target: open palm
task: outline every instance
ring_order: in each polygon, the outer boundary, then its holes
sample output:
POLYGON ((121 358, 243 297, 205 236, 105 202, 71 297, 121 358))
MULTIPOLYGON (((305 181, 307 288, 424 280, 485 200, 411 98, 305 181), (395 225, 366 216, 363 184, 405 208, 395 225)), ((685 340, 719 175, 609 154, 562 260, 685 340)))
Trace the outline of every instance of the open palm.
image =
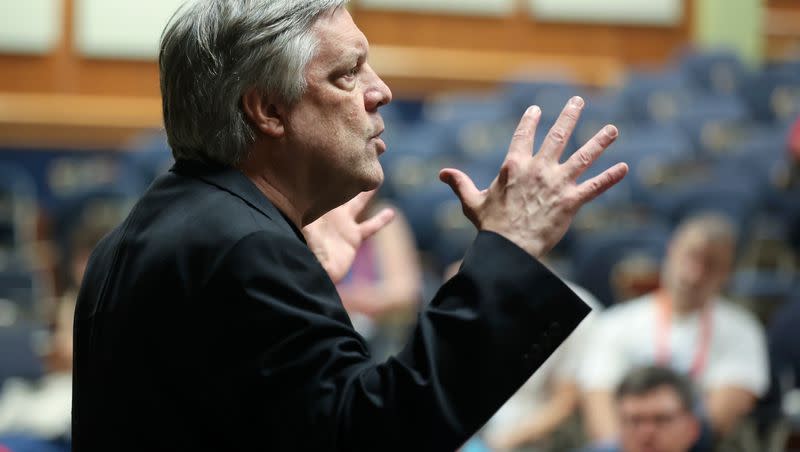
POLYGON ((337 208, 330 211, 312 223, 303 228, 303 233, 310 248, 334 282, 338 282, 346 276, 355 258, 356 253, 362 242, 391 222, 394 217, 394 212, 390 209, 383 209, 375 215, 363 221, 359 221, 360 216, 375 193, 375 190, 361 193, 348 202, 337 208))

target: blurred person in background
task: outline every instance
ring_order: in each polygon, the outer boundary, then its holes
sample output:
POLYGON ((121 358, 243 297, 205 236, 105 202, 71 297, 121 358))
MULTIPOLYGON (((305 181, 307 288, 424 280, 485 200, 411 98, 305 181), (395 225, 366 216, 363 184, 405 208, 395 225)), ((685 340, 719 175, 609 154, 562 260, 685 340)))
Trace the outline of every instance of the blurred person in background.
MULTIPOLYGON (((577 376, 592 334, 592 329, 603 306, 595 296, 580 286, 569 281, 565 281, 573 292, 592 308, 592 312, 587 316, 570 336, 519 390, 502 406, 482 429, 479 436, 474 438, 463 448, 462 452, 493 450, 498 451, 536 452, 550 451, 557 452, 572 449, 585 443, 585 436, 575 423, 569 423, 579 411, 580 389, 577 376)), ((446 267, 444 277, 445 282, 458 272, 461 260, 446 267)))
POLYGON ((701 422, 695 411, 697 407, 694 390, 690 381, 678 373, 666 368, 653 366, 635 369, 626 375, 616 389, 614 397, 615 405, 614 413, 620 428, 620 444, 618 448, 611 449, 607 452, 688 452, 700 436, 701 422))
POLYGON ((788 172, 785 182, 785 188, 793 188, 800 187, 800 117, 798 117, 791 126, 787 141, 788 161, 789 159, 788 172))
POLYGON ((788 161, 786 166, 781 168, 776 181, 777 188, 788 198, 782 207, 783 213, 786 217, 788 234, 790 242, 796 252, 800 252, 800 203, 796 194, 800 192, 800 117, 798 117, 791 126, 787 141, 787 153, 788 161))
POLYGON ((800 290, 797 290, 795 295, 780 308, 771 319, 768 331, 768 341, 771 371, 770 388, 766 396, 759 401, 758 412, 763 436, 767 437, 771 445, 770 452, 782 448, 793 427, 796 432, 800 423, 800 290), (785 422, 788 417, 790 422, 785 422))
POLYGON ((413 233, 404 216, 394 208, 373 198, 358 221, 363 221, 385 208, 393 208, 395 216, 391 223, 363 242, 357 251, 350 271, 337 285, 337 291, 356 331, 367 339, 374 360, 381 361, 398 351, 407 338, 408 330, 420 306, 422 271, 413 233))
POLYGON ((618 419, 614 415, 613 389, 630 369, 646 365, 667 366, 690 377, 702 390, 704 415, 715 435, 722 437, 733 432, 739 423, 750 411, 768 385, 768 363, 763 329, 753 315, 719 296, 729 276, 734 260, 736 233, 727 218, 711 213, 703 213, 689 218, 680 224, 670 240, 663 269, 661 289, 652 294, 611 307, 600 316, 581 370, 580 380, 585 396, 585 413, 589 437, 598 445, 619 439, 620 427, 618 419))
POLYGON ((542 110, 532 106, 523 115, 498 175, 487 189, 480 192, 468 175, 454 169, 441 170, 440 179, 452 188, 479 232, 458 272, 423 310, 406 348, 381 364, 373 364, 362 337, 354 331, 334 286, 347 273, 361 242, 392 220, 389 210, 360 223, 357 218, 384 177, 378 157, 385 149, 379 108, 391 101, 391 92, 367 62, 368 44, 340 0, 201 0, 188 3, 172 18, 162 38, 159 59, 165 126, 177 164, 150 186, 126 220, 98 245, 91 257, 76 305, 72 447, 75 452, 165 450, 454 450, 465 441, 516 391, 586 316, 590 309, 539 261, 564 235, 577 209, 620 181, 629 169, 622 162, 580 185, 575 181, 619 135, 609 124, 563 163, 559 160, 585 103, 579 97, 572 98, 534 156, 532 143, 542 110))
POLYGON ((53 321, 53 328, 43 356, 45 375, 35 381, 16 379, 7 380, 0 391, 0 451, 4 447, 11 452, 57 452, 70 450, 70 429, 71 413, 73 344, 72 337, 72 325, 75 303, 73 298, 64 297, 58 304, 53 321))
POLYGON ((61 258, 59 265, 60 284, 63 293, 51 309, 51 333, 44 345, 42 357, 44 375, 35 381, 11 380, 4 385, 0 394, 0 444, 12 452, 42 452, 70 450, 70 428, 72 403, 73 319, 78 288, 91 253, 96 245, 124 216, 129 204, 119 199, 110 199, 103 197, 79 196, 69 202, 69 212, 63 212, 57 224, 61 258))
POLYGON ((59 265, 60 283, 63 292, 52 310, 51 333, 44 346, 42 360, 45 374, 36 381, 12 380, 4 385, 0 394, 0 444, 12 452, 35 452, 70 451, 70 438, 73 354, 73 320, 78 289, 91 253, 96 245, 124 216, 129 204, 118 199, 112 199, 80 196, 70 205, 70 210, 58 224, 59 234, 63 239, 60 244, 62 258, 59 265))

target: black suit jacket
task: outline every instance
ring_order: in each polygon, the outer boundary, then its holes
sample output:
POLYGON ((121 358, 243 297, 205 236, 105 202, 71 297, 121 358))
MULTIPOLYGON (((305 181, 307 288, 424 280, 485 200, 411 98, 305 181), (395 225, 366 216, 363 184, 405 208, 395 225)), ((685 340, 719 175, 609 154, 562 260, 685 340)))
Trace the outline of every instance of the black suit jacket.
POLYGON ((303 237, 245 176, 234 170, 181 161, 152 185, 124 222, 98 245, 90 260, 78 300, 75 322, 75 349, 73 403, 73 448, 74 452, 311 450, 318 451, 452 451, 461 445, 531 375, 590 311, 560 280, 529 255, 499 235, 482 231, 468 252, 460 272, 440 289, 432 303, 421 311, 416 329, 404 350, 381 365, 371 363, 364 341, 353 329, 331 280, 308 248, 303 237))

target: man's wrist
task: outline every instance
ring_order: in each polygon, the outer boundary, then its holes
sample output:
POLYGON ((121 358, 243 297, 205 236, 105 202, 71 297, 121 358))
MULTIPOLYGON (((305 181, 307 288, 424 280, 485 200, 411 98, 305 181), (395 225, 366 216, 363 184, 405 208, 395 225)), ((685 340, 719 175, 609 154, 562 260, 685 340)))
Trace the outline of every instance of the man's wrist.
POLYGON ((481 230, 495 233, 505 238, 538 260, 540 260, 544 257, 548 250, 542 240, 527 238, 508 230, 505 228, 496 228, 488 225, 480 228, 481 230))

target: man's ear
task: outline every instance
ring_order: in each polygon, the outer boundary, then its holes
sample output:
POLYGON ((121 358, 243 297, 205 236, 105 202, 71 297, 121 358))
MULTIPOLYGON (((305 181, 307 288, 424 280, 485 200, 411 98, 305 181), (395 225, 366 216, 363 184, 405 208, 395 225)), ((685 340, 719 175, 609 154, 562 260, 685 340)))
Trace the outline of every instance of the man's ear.
POLYGON ((259 90, 255 88, 251 88, 246 91, 241 100, 243 110, 247 117, 256 129, 268 136, 275 138, 283 137, 284 132, 284 118, 282 114, 282 108, 277 104, 271 102, 270 96, 265 95, 259 90))

